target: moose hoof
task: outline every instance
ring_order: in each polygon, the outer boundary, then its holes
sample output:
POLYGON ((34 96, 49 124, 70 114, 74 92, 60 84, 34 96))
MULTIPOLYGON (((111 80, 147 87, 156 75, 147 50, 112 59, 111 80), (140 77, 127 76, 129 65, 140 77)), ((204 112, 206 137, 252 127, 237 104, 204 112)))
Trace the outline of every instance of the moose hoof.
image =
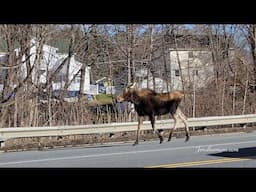
POLYGON ((190 137, 188 136, 186 136, 185 142, 189 141, 190 137))
POLYGON ((160 138, 160 145, 163 141, 163 138, 160 138))
POLYGON ((133 146, 138 145, 138 141, 135 141, 133 145, 133 146))

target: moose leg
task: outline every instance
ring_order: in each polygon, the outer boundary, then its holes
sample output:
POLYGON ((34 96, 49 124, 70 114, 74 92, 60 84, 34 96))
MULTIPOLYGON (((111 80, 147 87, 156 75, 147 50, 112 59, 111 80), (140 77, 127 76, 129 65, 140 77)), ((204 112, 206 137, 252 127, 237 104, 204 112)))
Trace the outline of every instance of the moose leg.
POLYGON ((141 123, 142 125, 143 120, 143 116, 139 116, 138 119, 138 127, 137 131, 136 140, 134 144, 133 143, 134 146, 138 144, 139 139, 140 127, 141 123))
POLYGON ((160 145, 163 141, 163 137, 159 132, 156 128, 155 130, 155 119, 154 115, 150 116, 149 116, 151 123, 153 131, 153 133, 157 134, 160 140, 160 145))
POLYGON ((178 114, 180 119, 181 119, 185 126, 186 136, 186 140, 184 141, 188 141, 190 137, 189 129, 186 116, 182 113, 180 109, 178 107, 177 111, 177 115, 178 114))
POLYGON ((176 129, 178 120, 179 120, 179 116, 178 116, 177 112, 173 114, 172 115, 172 116, 174 120, 174 125, 173 129, 171 129, 168 139, 168 141, 170 141, 172 137, 173 133, 176 129))

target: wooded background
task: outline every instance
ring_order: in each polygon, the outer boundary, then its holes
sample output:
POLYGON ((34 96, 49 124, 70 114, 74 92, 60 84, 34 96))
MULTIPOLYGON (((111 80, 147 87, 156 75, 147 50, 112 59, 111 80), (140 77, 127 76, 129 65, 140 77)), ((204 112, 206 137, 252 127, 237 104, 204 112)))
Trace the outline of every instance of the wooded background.
MULTIPOLYGON (((51 83, 65 63, 61 64, 57 69, 48 75, 46 84, 42 85, 37 81, 32 81, 31 75, 32 71, 39 77, 40 73, 39 66, 42 53, 42 45, 47 44, 59 48, 60 52, 67 54, 66 62, 74 55, 77 60, 83 63, 80 70, 84 71, 86 66, 91 66, 91 84, 103 77, 110 79, 117 90, 121 90, 126 84, 137 80, 134 73, 141 68, 147 68, 147 74, 152 76, 154 85, 154 78, 160 77, 170 84, 170 62, 169 49, 190 48, 206 48, 211 51, 214 70, 212 81, 208 82, 203 88, 193 90, 193 86, 183 86, 186 97, 181 106, 188 117, 194 117, 256 113, 256 25, 226 24, 211 25, 207 24, 188 25, 166 24, 156 24, 152 25, 134 24, 121 25, 113 24, 97 25, 79 24, 65 25, 49 24, 45 25, 37 24, 16 25, 1 24, 0 29, 0 52, 8 52, 8 59, 6 63, 1 62, 0 72, 6 74, 1 76, 0 83, 4 86, 1 93, 0 114, 0 127, 37 126, 72 125, 79 124, 102 123, 117 121, 125 121, 129 120, 127 116, 129 112, 122 116, 110 105, 101 110, 101 106, 91 107, 83 92, 84 75, 81 75, 79 100, 71 103, 64 100, 65 92, 56 100, 52 100, 52 92, 51 83), (28 62, 30 55, 30 38, 36 38, 39 43, 34 63, 26 62, 27 76, 24 80, 21 76, 22 55, 28 62), (232 59, 228 52, 231 47, 235 53, 232 59), (21 48, 18 57, 14 52, 14 48, 21 48), (47 102, 40 102, 43 96, 47 102), (197 97, 194 103, 193 97, 197 97), (105 119, 104 114, 108 114, 105 119)), ((65 89, 70 82, 66 82, 65 89)))

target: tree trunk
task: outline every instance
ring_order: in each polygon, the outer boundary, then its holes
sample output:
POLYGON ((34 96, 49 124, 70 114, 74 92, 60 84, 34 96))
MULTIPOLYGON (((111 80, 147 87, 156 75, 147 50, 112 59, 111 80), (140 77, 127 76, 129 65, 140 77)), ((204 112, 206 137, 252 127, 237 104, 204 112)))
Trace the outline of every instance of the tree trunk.
POLYGON ((152 60, 153 54, 153 33, 154 33, 153 29, 153 25, 151 25, 149 26, 150 32, 150 41, 149 54, 150 70, 152 77, 153 90, 157 89, 156 88, 155 77, 155 67, 152 60))
MULTIPOLYGON (((169 84, 169 77, 168 79, 169 75, 169 72, 167 67, 167 63, 166 54, 165 52, 166 48, 164 38, 164 36, 162 36, 161 41, 162 47, 161 45, 162 49, 163 60, 164 68, 164 79, 166 83, 166 88, 168 93, 170 89, 169 84)), ((163 30, 163 25, 162 28, 163 30)))
POLYGON ((233 89, 232 104, 232 114, 235 115, 235 107, 236 99, 235 101, 236 93, 236 80, 237 76, 236 71, 234 77, 233 89))
POLYGON ((179 54, 178 50, 178 46, 176 36, 176 34, 174 38, 175 44, 175 49, 177 57, 178 64, 179 68, 180 75, 182 86, 183 93, 185 93, 185 88, 184 79, 182 73, 181 63, 179 54))
POLYGON ((224 77, 223 84, 222 94, 221 105, 221 115, 224 116, 224 107, 225 93, 226 81, 224 77))
POLYGON ((252 56, 253 62, 253 89, 255 93, 256 91, 256 26, 255 24, 251 24, 250 26, 249 24, 249 35, 248 33, 249 38, 250 50, 252 56))
POLYGON ((245 88, 244 93, 243 106, 242 115, 246 114, 245 113, 246 105, 247 93, 248 89, 249 75, 248 68, 246 71, 246 77, 245 88))

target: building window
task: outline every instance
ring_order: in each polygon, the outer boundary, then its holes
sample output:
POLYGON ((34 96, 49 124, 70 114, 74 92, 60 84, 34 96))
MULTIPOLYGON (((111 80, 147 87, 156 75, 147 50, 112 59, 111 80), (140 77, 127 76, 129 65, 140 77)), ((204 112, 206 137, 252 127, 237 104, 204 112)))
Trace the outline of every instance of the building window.
POLYGON ((189 52, 188 53, 188 58, 193 58, 193 52, 191 51, 189 52))
POLYGON ((45 73, 46 71, 47 70, 40 69, 39 71, 39 75, 41 75, 45 73))
POLYGON ((179 70, 175 70, 175 76, 180 76, 180 71, 179 70))
POLYGON ((193 70, 193 75, 194 75, 198 76, 198 70, 193 70))
POLYGON ((74 83, 80 83, 80 75, 78 75, 74 77, 74 83))

